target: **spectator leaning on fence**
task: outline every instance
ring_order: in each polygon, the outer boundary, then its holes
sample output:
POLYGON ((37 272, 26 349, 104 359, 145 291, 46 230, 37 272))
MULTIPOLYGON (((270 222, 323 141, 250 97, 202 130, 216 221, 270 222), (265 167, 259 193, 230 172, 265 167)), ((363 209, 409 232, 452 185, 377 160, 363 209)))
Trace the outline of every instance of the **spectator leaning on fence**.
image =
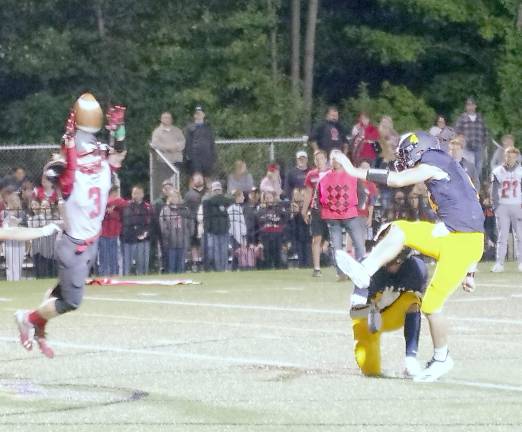
POLYGON ((126 275, 130 274, 132 265, 134 260, 136 266, 136 274, 148 274, 149 266, 150 243, 149 238, 152 220, 152 208, 149 203, 144 201, 144 192, 143 187, 137 185, 132 188, 131 200, 123 210, 122 215, 122 224, 123 222, 122 235, 123 263, 123 274, 126 275))
POLYGON ((166 270, 170 273, 185 273, 186 254, 190 244, 192 224, 190 211, 183 203, 179 192, 173 189, 168 195, 164 205, 161 209, 159 215, 159 222, 161 233, 161 237, 163 244, 162 249, 167 256, 167 263, 166 270))
POLYGON ((227 193, 230 194, 237 190, 241 191, 246 197, 248 193, 254 186, 254 181, 252 175, 248 172, 246 163, 242 160, 235 160, 234 165, 233 172, 228 175, 227 182, 227 193))
MULTIPOLYGON (((153 131, 150 144, 152 148, 157 150, 172 164, 181 171, 183 160, 183 151, 185 148, 185 137, 181 129, 173 125, 173 119, 170 112, 165 112, 161 114, 160 123, 153 131)), ((153 174, 157 184, 164 179, 172 177, 174 173, 163 160, 158 155, 154 153, 155 167, 153 174)))
POLYGON ((326 111, 324 120, 318 124, 314 126, 310 134, 309 141, 314 151, 320 149, 325 151, 327 155, 329 154, 332 149, 339 149, 346 153, 348 149, 347 129, 339 122, 339 112, 337 107, 333 106, 329 106, 326 111))
MULTIPOLYGON (((337 151, 332 151, 330 155, 330 161, 332 169, 322 177, 318 184, 319 192, 319 200, 321 208, 321 216, 327 223, 329 230, 331 244, 334 260, 335 258, 335 251, 342 249, 342 229, 344 228, 350 236, 355 250, 355 255, 357 259, 362 259, 365 254, 365 234, 358 217, 358 210, 357 179, 347 174, 335 157, 341 152, 337 151)), ((338 268, 338 280, 343 280, 341 273, 338 268)))
POLYGON ((217 159, 217 154, 213 130, 209 123, 205 121, 205 113, 202 107, 198 105, 195 109, 193 117, 194 121, 186 126, 185 131, 186 144, 185 153, 185 157, 188 167, 189 174, 191 175, 196 172, 200 172, 207 178, 212 176, 217 159))
POLYGON ((468 97, 465 106, 465 112, 460 115, 457 120, 455 126, 456 133, 464 135, 466 142, 466 149, 474 158, 473 162, 475 166, 477 173, 480 179, 482 169, 483 159, 488 137, 486 125, 481 114, 476 111, 477 106, 474 97, 468 97))

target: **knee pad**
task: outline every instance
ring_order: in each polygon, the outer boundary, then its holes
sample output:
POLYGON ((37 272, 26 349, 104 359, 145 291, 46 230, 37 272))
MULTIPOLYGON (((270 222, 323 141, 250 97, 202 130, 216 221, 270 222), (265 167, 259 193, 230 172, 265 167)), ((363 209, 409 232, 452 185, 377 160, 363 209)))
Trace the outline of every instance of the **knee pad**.
POLYGON ((76 310, 79 306, 78 304, 73 304, 66 301, 62 299, 57 299, 55 303, 55 307, 58 314, 63 314, 72 311, 76 310))

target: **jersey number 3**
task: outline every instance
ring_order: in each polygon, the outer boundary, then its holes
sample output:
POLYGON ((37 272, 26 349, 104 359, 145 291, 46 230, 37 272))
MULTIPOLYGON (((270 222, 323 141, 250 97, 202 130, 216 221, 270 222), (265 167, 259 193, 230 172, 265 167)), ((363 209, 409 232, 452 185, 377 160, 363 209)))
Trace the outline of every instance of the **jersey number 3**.
POLYGON ((93 219, 99 216, 101 208, 100 209, 101 203, 101 191, 99 187, 91 187, 88 192, 89 198, 89 199, 93 201, 94 207, 94 208, 89 214, 89 218, 93 219))
POLYGON ((513 197, 513 198, 517 197, 517 192, 519 185, 518 181, 517 180, 509 181, 511 180, 507 180, 502 182, 502 198, 509 198, 513 197), (511 190, 512 196, 510 193, 511 190))

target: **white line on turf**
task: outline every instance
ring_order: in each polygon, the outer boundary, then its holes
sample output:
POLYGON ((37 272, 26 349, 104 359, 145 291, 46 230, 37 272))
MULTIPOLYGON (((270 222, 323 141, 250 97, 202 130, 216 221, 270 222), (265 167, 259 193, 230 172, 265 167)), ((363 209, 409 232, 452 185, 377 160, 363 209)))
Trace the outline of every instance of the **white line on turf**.
POLYGON ((454 321, 465 321, 469 322, 488 323, 511 324, 522 325, 522 320, 506 319, 481 318, 473 317, 466 317, 468 318, 460 317, 451 317, 451 316, 447 318, 454 321))
POLYGON ((0 302, 8 302, 13 301, 11 300, 13 299, 9 298, 0 297, 0 302))
MULTIPOLYGON (((224 357, 201 354, 182 352, 161 351, 148 349, 132 348, 122 348, 111 346, 84 344, 78 344, 54 341, 52 345, 61 347, 81 350, 107 352, 114 353, 142 355, 164 357, 172 357, 193 360, 200 360, 216 362, 218 361, 227 364, 231 364, 261 366, 287 367, 291 368, 312 369, 305 366, 293 363, 275 361, 267 359, 255 358, 231 357, 224 357)), ((522 392, 522 387, 510 385, 463 380, 445 379, 438 384, 446 384, 464 386, 487 389, 522 392)), ((0 341, 11 343, 19 340, 12 337, 0 337, 0 341)))
POLYGON ((170 305, 185 306, 230 309, 255 310, 263 311, 284 312, 309 313, 339 315, 347 316, 348 312, 346 310, 338 309, 326 309, 304 308, 289 308, 270 305, 265 306, 261 305, 230 304, 218 303, 194 302, 167 300, 149 300, 141 299, 121 298, 101 297, 85 296, 85 300, 98 301, 132 303, 170 305))
POLYGON ((520 285, 505 283, 490 282, 486 283, 476 283, 476 286, 479 287, 491 287, 510 288, 518 288, 521 286, 520 285))
MULTIPOLYGON (((256 358, 232 357, 224 357, 211 355, 172 351, 136 348, 124 348, 109 346, 71 343, 56 341, 52 341, 53 346, 90 351, 110 352, 112 353, 131 354, 152 356, 165 357, 172 357, 184 359, 210 361, 216 362, 217 361, 230 364, 269 366, 299 368, 305 368, 305 366, 293 363, 276 361, 268 359, 256 358)), ((0 341, 7 342, 18 342, 18 338, 8 337, 0 337, 0 341)))
POLYGON ((439 384, 453 384, 472 387, 489 389, 504 390, 511 391, 522 392, 522 387, 504 384, 500 384, 480 382, 470 381, 465 380, 443 379, 439 384))
POLYGON ((338 331, 329 329, 294 327, 256 324, 245 323, 225 322, 198 320, 191 320, 169 319, 157 318, 139 317, 123 315, 116 315, 92 313, 85 313, 81 312, 77 314, 81 316, 91 317, 113 319, 119 320, 142 321, 176 324, 191 324, 217 326, 259 329, 268 329, 288 331, 292 331, 323 334, 330 334, 340 336, 347 336, 347 331, 338 331))
POLYGON ((507 300, 507 298, 498 296, 496 297, 471 297, 461 298, 451 299, 446 302, 450 302, 454 303, 467 302, 473 302, 488 301, 492 301, 507 300))
MULTIPOLYGON (((168 300, 159 300, 120 298, 102 297, 96 297, 88 296, 84 298, 93 301, 98 301, 130 303, 148 304, 169 305, 196 307, 203 307, 225 309, 253 310, 292 313, 299 313, 320 314, 342 316, 347 316, 347 311, 342 309, 327 309, 305 308, 288 308, 271 305, 256 305, 234 304, 218 303, 192 302, 168 300)), ((510 324, 522 324, 521 320, 490 319, 482 318, 459 318, 455 317, 454 320, 464 320, 478 322, 507 323, 510 324)))

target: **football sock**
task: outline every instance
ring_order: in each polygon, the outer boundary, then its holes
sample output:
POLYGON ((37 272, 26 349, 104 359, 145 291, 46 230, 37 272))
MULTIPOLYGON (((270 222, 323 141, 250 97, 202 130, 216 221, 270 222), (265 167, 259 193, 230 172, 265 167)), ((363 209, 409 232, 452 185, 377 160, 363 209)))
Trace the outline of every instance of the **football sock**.
POLYGON ((416 357, 418 348, 419 339, 421 324, 421 316, 420 312, 410 312, 405 315, 404 331, 404 335, 406 348, 406 357, 416 357))
POLYGON ((36 327, 45 328, 45 326, 47 322, 47 320, 43 318, 37 310, 31 311, 28 315, 27 319, 29 323, 36 327))
POLYGON ((448 355, 448 347, 446 344, 445 346, 438 348, 434 348, 434 354, 433 358, 437 361, 445 361, 448 355))

